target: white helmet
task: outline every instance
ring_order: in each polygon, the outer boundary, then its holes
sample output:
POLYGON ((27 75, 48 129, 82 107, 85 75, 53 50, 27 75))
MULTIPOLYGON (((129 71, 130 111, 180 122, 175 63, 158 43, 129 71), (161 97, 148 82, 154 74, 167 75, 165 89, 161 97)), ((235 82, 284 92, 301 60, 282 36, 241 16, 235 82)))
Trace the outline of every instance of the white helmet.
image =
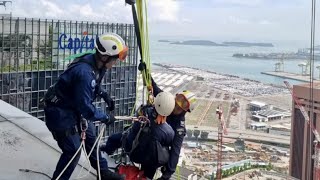
POLYGON ((95 47, 98 52, 102 55, 114 56, 118 57, 122 61, 126 59, 128 48, 125 44, 124 40, 117 34, 113 33, 107 33, 99 36, 95 41, 95 47))
POLYGON ((163 116, 169 116, 171 114, 174 109, 175 105, 175 98, 171 93, 167 92, 161 92, 155 97, 154 101, 154 105, 157 112, 159 114, 163 116))

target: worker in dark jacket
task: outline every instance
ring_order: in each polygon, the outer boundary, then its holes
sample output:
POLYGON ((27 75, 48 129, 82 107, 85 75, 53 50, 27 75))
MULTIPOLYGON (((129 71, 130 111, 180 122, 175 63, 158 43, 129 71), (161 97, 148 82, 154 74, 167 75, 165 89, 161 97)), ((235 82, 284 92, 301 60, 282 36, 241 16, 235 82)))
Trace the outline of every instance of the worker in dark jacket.
POLYGON ((110 155, 117 149, 123 146, 124 150, 128 153, 131 161, 137 163, 141 164, 141 168, 144 172, 144 174, 148 179, 152 179, 155 173, 157 168, 162 166, 168 163, 169 155, 169 147, 171 146, 174 136, 174 132, 171 126, 165 122, 167 117, 173 110, 175 105, 175 101, 174 97, 171 93, 167 92, 163 92, 158 94, 154 101, 154 105, 148 105, 140 107, 137 112, 138 117, 148 118, 149 122, 148 126, 147 126, 139 121, 135 121, 130 129, 122 133, 115 134, 109 137, 105 146, 102 146, 100 149, 110 155))
MULTIPOLYGON (((175 134, 172 145, 171 146, 169 163, 168 161, 167 165, 162 168, 162 176, 158 179, 161 180, 166 180, 170 179, 171 175, 175 172, 176 168, 179 158, 180 152, 184 138, 186 134, 185 121, 185 116, 186 112, 191 112, 193 109, 195 105, 196 100, 195 98, 195 94, 189 91, 184 91, 176 94, 175 100, 176 102, 175 107, 173 111, 167 118, 167 122, 173 129, 175 133, 175 134)), ((158 93, 162 92, 162 91, 151 77, 152 81, 152 85, 154 96, 157 96, 158 93)), ((146 66, 143 62, 139 64, 139 70, 142 71, 146 69, 146 66)))
MULTIPOLYGON (((80 125, 80 121, 84 119, 88 122, 86 133, 85 146, 87 152, 90 152, 96 139, 95 128, 93 122, 100 121, 108 125, 112 124, 116 120, 112 114, 105 114, 93 105, 94 100, 98 96, 102 97, 108 105, 110 111, 114 110, 114 102, 107 93, 100 89, 100 83, 105 73, 106 69, 110 69, 116 64, 118 60, 125 60, 128 49, 125 44, 123 39, 119 35, 112 33, 107 33, 96 38, 95 45, 96 53, 84 55, 75 59, 61 75, 55 84, 49 88, 44 98, 45 108, 46 124, 62 151, 61 157, 58 162, 52 179, 58 179, 68 180, 72 174, 80 158, 80 152, 63 173, 62 172, 79 148, 81 141, 80 135, 81 131, 80 125)), ((108 170, 108 165, 106 159, 102 158, 100 151, 98 158, 94 152, 89 158, 91 166, 97 170, 97 159, 99 158, 101 173, 101 179, 106 180, 118 180, 123 179, 123 177, 108 170)), ((96 152, 96 146, 93 151, 96 152)))

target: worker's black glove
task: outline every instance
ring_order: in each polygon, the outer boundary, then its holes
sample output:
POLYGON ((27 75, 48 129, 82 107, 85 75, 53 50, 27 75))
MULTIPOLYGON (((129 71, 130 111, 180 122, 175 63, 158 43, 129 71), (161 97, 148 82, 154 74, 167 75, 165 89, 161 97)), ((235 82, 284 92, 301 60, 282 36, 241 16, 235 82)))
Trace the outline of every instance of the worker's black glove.
POLYGON ((141 71, 145 70, 146 69, 146 65, 144 61, 143 63, 140 59, 140 62, 138 66, 138 70, 141 71))
POLYGON ((170 173, 169 174, 166 170, 168 169, 164 166, 162 167, 161 168, 162 176, 156 180, 169 180, 171 176, 170 173))
POLYGON ((108 109, 109 111, 113 111, 115 108, 115 103, 113 99, 108 95, 109 94, 105 92, 101 92, 100 94, 100 98, 101 96, 107 104, 108 105, 108 109))
POLYGON ((112 124, 116 121, 115 117, 111 114, 107 114, 107 118, 106 119, 103 123, 104 123, 108 126, 112 124))

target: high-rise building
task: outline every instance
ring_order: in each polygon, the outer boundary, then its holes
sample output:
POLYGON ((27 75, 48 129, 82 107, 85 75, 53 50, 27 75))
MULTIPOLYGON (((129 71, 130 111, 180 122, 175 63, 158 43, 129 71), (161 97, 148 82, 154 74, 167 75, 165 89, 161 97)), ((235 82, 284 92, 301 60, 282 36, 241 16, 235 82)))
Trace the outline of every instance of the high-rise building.
MULTIPOLYGON (((314 153, 314 146, 313 142, 314 140, 314 136, 309 126, 306 122, 298 106, 292 100, 292 119, 291 136, 290 159, 290 164, 289 175, 296 178, 301 179, 312 180, 314 171, 314 161, 312 157, 314 153)), ((315 126, 319 133, 319 124, 320 123, 316 124, 316 120, 317 118, 319 123, 320 113, 320 83, 314 83, 313 88, 313 98, 311 96, 310 83, 305 83, 307 84, 294 85, 293 88, 295 95, 300 101, 302 105, 308 113, 311 121, 313 120, 315 126), (312 105, 311 99, 313 100, 313 118, 310 113, 312 105)))
MULTIPOLYGON (((103 33, 112 32, 119 34, 130 48, 126 62, 120 62, 107 72, 101 84, 101 88, 107 91, 111 97, 115 100, 115 106, 114 115, 119 116, 126 116, 131 114, 134 110, 136 99, 137 66, 138 58, 138 48, 133 24, 126 24, 102 22, 71 21, 61 20, 38 19, 10 17, 0 17, 0 58, 0 99, 20 109, 41 120, 45 120, 43 105, 40 101, 49 87, 56 82, 59 75, 66 69, 68 64, 75 58, 75 55, 81 55, 81 53, 90 52, 94 49, 94 41, 95 37, 103 33)), ((107 128, 106 135, 117 132, 121 132, 124 126, 127 122, 124 120, 115 123, 107 128)), ((105 112, 106 103, 98 97, 94 104, 98 108, 105 112)))

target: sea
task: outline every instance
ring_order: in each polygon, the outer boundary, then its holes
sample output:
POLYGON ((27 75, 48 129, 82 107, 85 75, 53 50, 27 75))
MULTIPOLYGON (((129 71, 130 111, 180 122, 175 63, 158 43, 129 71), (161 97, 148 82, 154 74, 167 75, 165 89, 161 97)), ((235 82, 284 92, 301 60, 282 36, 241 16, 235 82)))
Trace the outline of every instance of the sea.
MULTIPOLYGON (((307 44, 303 45, 292 42, 268 42, 273 44, 275 47, 232 47, 210 46, 186 45, 181 45, 171 44, 167 42, 159 42, 160 38, 150 38, 149 44, 150 48, 150 54, 152 63, 163 63, 187 66, 211 71, 224 74, 236 75, 242 78, 246 78, 256 80, 267 84, 284 85, 283 81, 287 80, 292 84, 300 84, 304 82, 261 74, 261 72, 271 71, 275 71, 275 63, 279 62, 279 60, 269 60, 257 59, 241 58, 231 57, 235 53, 269 53, 296 52, 301 48, 308 48, 307 44)), ((300 74, 302 70, 297 64, 307 61, 303 59, 295 60, 284 60, 284 71, 300 74)), ((319 70, 314 67, 314 77, 319 77, 319 70)), ((315 66, 320 65, 320 62, 315 62, 315 66)), ((173 40, 171 39, 166 39, 162 37, 161 40, 173 40)), ((187 39, 179 39, 182 41, 187 39)))

